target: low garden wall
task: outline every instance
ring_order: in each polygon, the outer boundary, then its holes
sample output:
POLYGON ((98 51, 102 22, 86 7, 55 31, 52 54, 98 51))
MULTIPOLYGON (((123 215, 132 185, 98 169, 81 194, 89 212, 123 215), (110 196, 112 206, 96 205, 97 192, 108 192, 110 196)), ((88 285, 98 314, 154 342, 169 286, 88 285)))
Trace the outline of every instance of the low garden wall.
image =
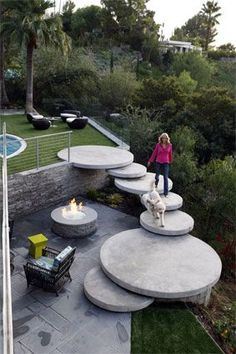
MULTIPOLYGON (((8 177, 8 188, 9 210, 9 218, 12 219, 22 215, 26 215, 52 205, 55 205, 64 201, 69 201, 72 197, 85 194, 89 189, 98 189, 104 187, 109 182, 109 178, 107 174, 104 170, 91 170, 75 168, 70 164, 66 162, 62 162, 41 168, 38 170, 32 170, 12 175, 8 177)), ((2 189, 0 192, 0 197, 2 200, 2 189)))

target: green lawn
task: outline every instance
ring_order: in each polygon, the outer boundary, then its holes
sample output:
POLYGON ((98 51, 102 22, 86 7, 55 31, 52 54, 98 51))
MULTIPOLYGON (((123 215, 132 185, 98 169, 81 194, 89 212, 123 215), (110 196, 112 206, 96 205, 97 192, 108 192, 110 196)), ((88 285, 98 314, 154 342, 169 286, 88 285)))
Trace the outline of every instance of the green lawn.
MULTIPOLYGON (((11 116, 2 116, 0 119, 1 123, 6 122, 7 128, 7 133, 14 134, 23 138, 30 138, 40 136, 47 136, 44 138, 39 140, 39 148, 40 154, 39 165, 43 166, 60 161, 57 157, 57 152, 68 146, 68 136, 61 135, 57 137, 48 137, 48 135, 56 133, 66 132, 70 131, 66 123, 58 120, 55 124, 56 126, 47 130, 35 130, 33 126, 29 123, 24 115, 13 115, 11 116)), ((8 172, 10 174, 35 168, 37 166, 36 155, 36 140, 27 141, 27 149, 19 155, 8 160, 8 172)), ((115 146, 115 144, 91 126, 87 125, 83 130, 73 130, 71 141, 71 146, 82 145, 100 145, 115 146)))
POLYGON ((222 353, 199 323, 194 316, 184 305, 178 304, 155 304, 144 310, 132 314, 132 327, 131 350, 131 354, 164 354, 168 353, 173 354, 218 354, 222 353))

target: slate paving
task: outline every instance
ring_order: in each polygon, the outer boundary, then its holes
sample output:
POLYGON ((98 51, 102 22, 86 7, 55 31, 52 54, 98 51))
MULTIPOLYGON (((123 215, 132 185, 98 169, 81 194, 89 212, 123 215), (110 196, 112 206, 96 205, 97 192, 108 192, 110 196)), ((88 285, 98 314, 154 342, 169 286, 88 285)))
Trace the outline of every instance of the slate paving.
POLYGON ((83 281, 86 274, 90 269, 99 265, 99 258, 100 248, 107 239, 119 232, 138 227, 138 219, 97 203, 85 201, 87 206, 94 208, 98 214, 98 228, 95 234, 84 239, 67 240, 57 236, 51 231, 52 222, 50 216, 51 212, 57 205, 21 218, 15 221, 12 242, 11 246, 16 255, 15 260, 15 268, 12 278, 14 331, 14 345, 16 354, 48 354, 68 354, 72 353, 79 354, 130 354, 131 317, 130 313, 115 313, 100 309, 88 301, 83 292, 83 281), (71 268, 72 282, 67 282, 58 297, 54 294, 31 286, 27 288, 23 267, 27 260, 28 252, 28 244, 27 237, 37 233, 44 233, 49 240, 47 245, 60 250, 68 245, 77 246, 75 260, 71 268))

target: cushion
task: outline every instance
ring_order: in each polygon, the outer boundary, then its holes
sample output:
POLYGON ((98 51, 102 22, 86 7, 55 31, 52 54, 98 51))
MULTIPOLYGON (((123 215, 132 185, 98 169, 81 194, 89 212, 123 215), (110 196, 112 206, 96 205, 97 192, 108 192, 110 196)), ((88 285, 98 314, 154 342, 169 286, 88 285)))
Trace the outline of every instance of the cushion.
POLYGON ((67 118, 66 121, 67 122, 71 123, 76 119, 78 118, 67 118))
POLYGON ((53 263, 53 269, 55 272, 58 268, 61 262, 63 262, 68 255, 73 251, 73 248, 70 246, 68 246, 56 256, 53 263))
POLYGON ((61 113, 60 116, 63 117, 73 118, 77 118, 78 117, 74 114, 66 113, 61 113))
POLYGON ((42 256, 41 257, 37 259, 32 258, 28 259, 30 260, 30 263, 37 265, 44 268, 48 270, 52 270, 54 261, 54 259, 48 257, 42 256))
POLYGON ((45 117, 43 115, 33 114, 32 115, 33 119, 41 119, 45 117))

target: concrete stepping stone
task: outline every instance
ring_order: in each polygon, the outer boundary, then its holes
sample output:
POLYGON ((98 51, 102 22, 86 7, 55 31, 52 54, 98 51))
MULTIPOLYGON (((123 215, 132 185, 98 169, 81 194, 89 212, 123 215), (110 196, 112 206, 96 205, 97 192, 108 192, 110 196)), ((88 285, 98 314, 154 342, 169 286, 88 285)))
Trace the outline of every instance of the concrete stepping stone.
POLYGON ((222 267, 221 260, 213 248, 201 240, 190 235, 175 237, 164 237, 153 234, 141 228, 121 232, 112 237, 105 242, 101 248, 100 257, 102 269, 109 278, 120 286, 136 293, 160 299, 184 299, 187 301, 189 297, 201 294, 210 293, 211 287, 215 285, 220 277, 222 267))
MULTIPOLYGON (((113 147, 106 146, 88 145, 84 145, 80 146, 70 147, 70 161, 74 167, 90 169, 108 169, 122 167, 129 165, 133 162, 133 154, 126 150, 121 149, 113 147)), ((68 150, 67 148, 58 152, 58 157, 63 160, 68 161, 68 150)))
MULTIPOLYGON (((168 211, 175 210, 181 208, 183 204, 183 200, 181 196, 175 193, 169 191, 167 199, 163 194, 161 197, 163 201, 166 206, 166 210, 168 211)), ((140 197, 141 202, 142 204, 142 200, 140 197)))
POLYGON ((146 167, 140 164, 136 163, 133 163, 128 166, 120 168, 112 169, 107 170, 108 174, 115 177, 122 178, 137 178, 145 176, 145 175, 147 171, 146 167))
POLYGON ((110 311, 119 312, 127 312, 136 311, 148 307, 155 300, 152 298, 138 295, 130 292, 120 287, 109 279, 103 272, 100 267, 95 267, 90 270, 86 275, 84 281, 84 290, 85 294, 90 301, 97 306, 110 311))
MULTIPOLYGON (((133 179, 127 179, 115 178, 115 183, 116 187, 127 192, 140 195, 146 193, 150 191, 152 187, 152 182, 156 181, 155 180, 155 173, 152 173, 148 172, 144 177, 133 179)), ((158 192, 163 195, 164 191, 163 181, 163 177, 161 174, 160 177, 158 187, 158 192)), ((169 178, 168 181, 169 190, 171 190, 173 185, 172 181, 169 178)))
POLYGON ((173 211, 165 212, 164 221, 165 219, 165 226, 163 227, 160 226, 160 221, 158 218, 156 221, 148 211, 144 211, 140 216, 140 223, 144 229, 145 229, 156 234, 167 236, 176 236, 185 235, 192 231, 194 225, 194 221, 192 217, 186 213, 178 210, 173 211))

